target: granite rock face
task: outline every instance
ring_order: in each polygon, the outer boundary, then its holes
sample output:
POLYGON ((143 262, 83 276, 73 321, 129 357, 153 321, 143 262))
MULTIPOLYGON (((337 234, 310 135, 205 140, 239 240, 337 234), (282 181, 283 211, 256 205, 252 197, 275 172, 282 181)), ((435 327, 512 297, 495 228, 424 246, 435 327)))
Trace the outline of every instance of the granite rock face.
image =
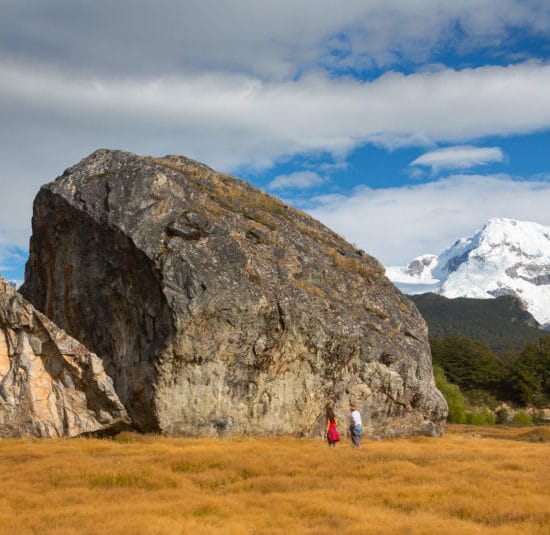
POLYGON ((326 404, 332 404, 340 418, 346 417, 349 400, 355 401, 362 412, 367 434, 378 437, 440 434, 447 412, 446 402, 434 384, 426 325, 413 304, 388 281, 379 262, 358 250, 312 218, 245 183, 183 157, 148 158, 118 151, 98 150, 42 188, 35 199, 30 254, 22 293, 37 307, 100 356, 136 429, 181 435, 286 434, 316 436, 323 431, 326 404))
POLYGON ((114 390, 111 379, 105 374, 101 360, 60 329, 32 306, 5 281, 0 278, 0 437, 72 437, 83 433, 102 432, 115 432, 128 427, 130 422, 125 410, 114 390))

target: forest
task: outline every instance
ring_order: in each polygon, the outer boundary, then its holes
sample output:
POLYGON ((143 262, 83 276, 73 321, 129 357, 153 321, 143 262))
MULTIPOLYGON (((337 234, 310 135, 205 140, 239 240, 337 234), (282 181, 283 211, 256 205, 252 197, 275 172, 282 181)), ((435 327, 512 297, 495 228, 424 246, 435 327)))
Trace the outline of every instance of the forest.
POLYGON ((496 352, 485 343, 466 336, 451 336, 443 338, 430 338, 436 384, 445 397, 449 406, 448 422, 486 425, 515 423, 521 425, 536 423, 544 423, 544 409, 550 405, 550 337, 542 336, 535 341, 528 343, 518 350, 506 349, 496 352))

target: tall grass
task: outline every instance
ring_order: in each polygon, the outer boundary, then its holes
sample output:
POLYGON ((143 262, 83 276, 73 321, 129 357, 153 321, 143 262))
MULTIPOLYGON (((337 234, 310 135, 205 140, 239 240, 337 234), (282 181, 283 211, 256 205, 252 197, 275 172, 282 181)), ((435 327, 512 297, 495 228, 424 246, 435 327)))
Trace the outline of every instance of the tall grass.
POLYGON ((181 439, 125 434, 113 440, 84 439, 62 440, 0 440, 0 472, 3 478, 0 499, 0 534, 185 534, 192 533, 267 534, 286 533, 335 534, 423 534, 542 534, 550 531, 549 428, 533 429, 453 426, 442 439, 421 438, 364 443, 358 451, 345 442, 330 450, 323 441, 287 438, 181 439))

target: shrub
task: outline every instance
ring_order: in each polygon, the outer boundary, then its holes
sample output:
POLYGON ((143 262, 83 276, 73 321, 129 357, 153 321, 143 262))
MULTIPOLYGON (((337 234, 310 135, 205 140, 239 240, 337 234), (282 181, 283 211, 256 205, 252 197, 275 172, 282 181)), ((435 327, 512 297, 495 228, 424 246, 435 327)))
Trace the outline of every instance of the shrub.
POLYGON ((518 411, 513 417, 511 422, 513 425, 524 426, 529 426, 533 425, 533 421, 530 415, 525 411, 518 411))
POLYGON ((492 393, 479 389, 464 392, 464 395, 468 404, 470 408, 487 407, 492 410, 495 410, 498 405, 496 397, 492 393))
POLYGON ((536 407, 531 411, 531 415, 533 423, 533 424, 537 425, 541 425, 545 424, 544 410, 541 408, 536 407))
POLYGON ((438 366, 434 366, 434 376, 437 388, 441 391, 447 402, 449 411, 447 421, 454 423, 466 423, 466 411, 464 398, 458 386, 448 382, 442 368, 438 366))
POLYGON ((499 409, 498 409, 496 413, 496 423, 498 424, 505 425, 509 423, 510 421, 510 414, 507 408, 503 407, 499 409))
POLYGON ((494 415, 487 407, 480 408, 482 409, 467 412, 467 423, 471 425, 495 425, 496 420, 494 415))

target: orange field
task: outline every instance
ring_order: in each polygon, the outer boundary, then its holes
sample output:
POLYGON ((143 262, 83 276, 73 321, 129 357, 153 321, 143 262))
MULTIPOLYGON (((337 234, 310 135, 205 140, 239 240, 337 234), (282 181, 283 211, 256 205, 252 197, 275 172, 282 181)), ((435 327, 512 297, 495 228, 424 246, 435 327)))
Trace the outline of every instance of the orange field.
POLYGON ((0 440, 0 471, 2 478, 0 501, 0 533, 13 534, 274 534, 278 533, 345 534, 537 534, 550 534, 550 429, 449 426, 443 438, 420 438, 374 442, 366 440, 358 451, 345 442, 330 450, 323 441, 282 438, 182 439, 124 433, 113 439, 31 440, 0 440))

